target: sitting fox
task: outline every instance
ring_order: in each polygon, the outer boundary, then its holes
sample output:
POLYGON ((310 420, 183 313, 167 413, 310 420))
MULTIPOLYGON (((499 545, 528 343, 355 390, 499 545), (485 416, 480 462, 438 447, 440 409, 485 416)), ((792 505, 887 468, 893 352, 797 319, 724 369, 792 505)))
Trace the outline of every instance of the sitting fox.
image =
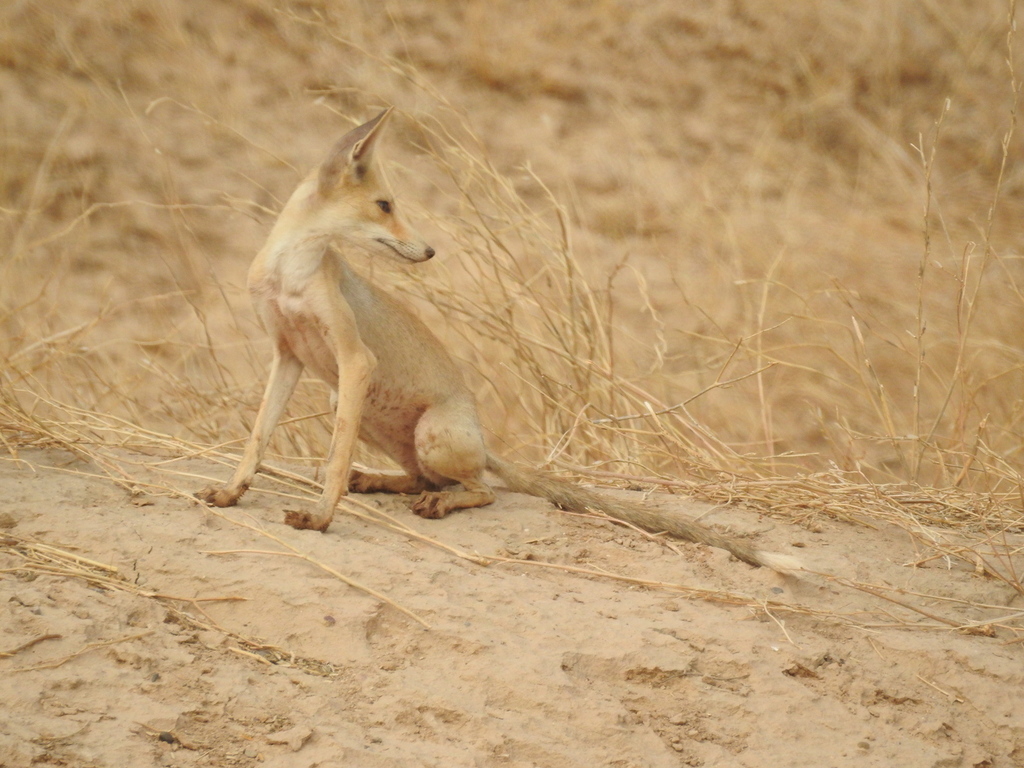
POLYGON ((759 551, 688 519, 621 502, 535 470, 520 468, 487 452, 475 401, 452 357, 428 328, 401 303, 354 272, 343 258, 345 250, 358 248, 405 262, 424 262, 436 252, 407 225, 374 160, 375 149, 392 109, 343 135, 322 164, 298 184, 249 270, 248 286, 258 317, 275 344, 267 388, 239 467, 226 487, 203 489, 196 496, 218 507, 234 506, 254 479, 271 435, 305 367, 331 386, 335 408, 333 434, 322 495, 312 512, 287 512, 285 522, 296 528, 326 531, 341 496, 349 491, 419 494, 412 511, 425 518, 441 518, 453 510, 484 506, 495 501, 495 493, 484 480, 485 469, 495 474, 513 491, 541 497, 572 511, 596 510, 654 532, 665 531, 680 538, 725 549, 747 563, 783 571, 801 568, 792 557, 759 551), (351 471, 351 460, 357 436, 384 451, 406 471, 402 476, 351 471))

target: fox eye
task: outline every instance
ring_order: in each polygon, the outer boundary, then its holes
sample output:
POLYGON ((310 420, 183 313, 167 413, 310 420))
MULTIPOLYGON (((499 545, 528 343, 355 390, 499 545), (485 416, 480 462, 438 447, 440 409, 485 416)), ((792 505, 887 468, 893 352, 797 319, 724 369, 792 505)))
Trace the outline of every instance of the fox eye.
POLYGON ((392 207, 391 203, 387 200, 382 199, 376 201, 377 206, 386 214, 390 214, 392 211, 392 207))

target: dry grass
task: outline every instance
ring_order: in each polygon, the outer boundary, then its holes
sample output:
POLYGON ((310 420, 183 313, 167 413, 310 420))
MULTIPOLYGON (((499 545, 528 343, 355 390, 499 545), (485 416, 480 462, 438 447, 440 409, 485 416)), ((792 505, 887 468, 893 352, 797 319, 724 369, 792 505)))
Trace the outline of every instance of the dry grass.
MULTIPOLYGON (((280 10, 259 0, 197 8, 176 0, 50 2, 0 9, 0 232, 0 434, 12 456, 23 444, 54 440, 89 457, 129 488, 136 481, 122 464, 104 466, 101 446, 184 452, 186 444, 233 448, 246 434, 260 392, 266 348, 241 288, 244 272, 282 198, 346 123, 384 102, 399 104, 402 116, 390 141, 393 180, 442 255, 439 266, 402 272, 360 264, 414 302, 468 366, 497 450, 604 481, 647 484, 753 507, 813 525, 816 515, 898 523, 933 551, 1021 587, 1018 553, 1005 542, 1022 529, 1024 405, 1020 216, 1024 201, 1017 127, 1019 43, 1008 22, 1014 3, 817 2, 783 10, 768 2, 735 3, 730 9, 679 10, 676 3, 544 5, 525 15, 494 4, 404 4, 387 18, 345 4, 305 3, 280 10)), ((306 381, 274 446, 278 459, 317 462, 328 439, 323 386, 306 381)))
MULTIPOLYGON (((0 537, 0 550, 13 556, 16 564, 8 570, 21 578, 34 578, 44 575, 84 581, 94 588, 124 592, 142 599, 158 600, 167 608, 169 620, 195 629, 212 630, 229 637, 235 644, 231 649, 270 664, 281 664, 297 668, 311 674, 330 677, 338 672, 333 666, 322 661, 305 658, 226 629, 213 620, 201 606, 206 603, 245 600, 237 596, 187 598, 157 593, 141 589, 130 580, 120 575, 115 567, 83 558, 72 551, 18 537, 5 535, 0 537)), ((151 631, 105 641, 90 643, 73 653, 39 665, 14 667, 9 673, 15 673, 57 667, 89 651, 149 635, 151 631)), ((44 641, 62 638, 56 634, 39 636, 9 651, 0 652, 0 658, 8 658, 44 641)))
MULTIPOLYGON (((416 531, 382 511, 350 496, 342 501, 343 511, 369 523, 440 549, 477 565, 559 570, 587 578, 612 581, 704 601, 747 608, 779 622, 778 616, 802 616, 869 630, 888 626, 920 631, 960 632, 991 637, 1000 629, 1014 641, 1024 639, 1024 612, 1001 605, 913 591, 889 584, 866 583, 822 573, 816 575, 843 588, 871 594, 878 602, 872 610, 838 611, 779 600, 758 599, 742 593, 655 580, 599 569, 492 554, 472 554, 416 531), (946 607, 958 608, 965 619, 949 616, 946 607)), ((217 450, 146 431, 98 414, 69 412, 65 421, 34 424, 35 441, 71 450, 136 497, 162 495, 197 504, 188 489, 198 482, 207 483, 216 479, 189 471, 182 461, 200 456, 228 468, 236 457, 217 450), (82 441, 83 434, 95 436, 82 441)), ((176 622, 221 633, 234 642, 230 649, 270 664, 287 664, 316 675, 332 675, 336 670, 330 665, 231 631, 219 626, 201 606, 207 602, 245 600, 236 596, 179 597, 143 589, 119 574, 118 569, 59 547, 11 535, 0 536, 0 550, 15 556, 14 565, 4 572, 32 578, 41 574, 83 580, 98 588, 122 591, 163 603, 176 622)), ((262 558, 289 557, 299 559, 429 627, 423 619, 375 590, 355 581, 277 536, 247 515, 204 508, 207 512, 268 542, 268 549, 239 549, 205 552, 209 555, 244 554, 262 558)), ((977 546, 951 545, 930 541, 937 557, 974 559, 980 572, 1019 589, 1020 577, 1014 573, 1005 542, 992 542, 992 552, 984 552, 977 546)), ((249 492, 274 497, 277 501, 312 503, 323 487, 305 477, 268 465, 264 471, 270 482, 249 492)), ((57 666, 93 649, 139 637, 133 636, 90 644, 72 654, 41 666, 16 668, 18 672, 57 666)), ((55 636, 42 636, 1 656, 10 656, 55 636)), ((90 474, 70 464, 62 470, 74 474, 90 474)), ((906 522, 922 529, 920 520, 906 522)))

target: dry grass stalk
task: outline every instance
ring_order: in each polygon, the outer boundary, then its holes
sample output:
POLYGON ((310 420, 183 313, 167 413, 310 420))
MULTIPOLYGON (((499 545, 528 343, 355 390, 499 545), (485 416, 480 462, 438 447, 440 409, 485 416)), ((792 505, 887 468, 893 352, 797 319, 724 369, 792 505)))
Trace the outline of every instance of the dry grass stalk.
MULTIPOLYGON (((214 631, 234 641, 245 653, 253 655, 268 663, 291 666, 319 676, 330 676, 338 672, 333 666, 319 660, 307 658, 243 635, 223 627, 210 617, 202 607, 202 603, 247 600, 237 596, 179 597, 143 589, 116 573, 117 569, 54 546, 11 535, 0 536, 0 550, 16 555, 22 560, 21 564, 4 572, 43 574, 56 577, 81 579, 101 588, 123 591, 137 596, 162 602, 176 621, 196 629, 214 631), (183 605, 190 606, 201 618, 181 609, 183 605)), ((130 641, 152 633, 146 632, 115 640, 87 645, 77 652, 56 661, 30 667, 18 668, 11 671, 27 671, 59 666, 90 650, 115 643, 130 641)), ((61 635, 44 635, 28 642, 11 651, 0 653, 0 658, 8 658, 46 640, 60 639, 61 635)))
POLYGON ((73 653, 52 661, 24 667, 17 667, 10 669, 11 673, 25 672, 56 668, 93 650, 103 648, 122 643, 131 642, 153 634, 153 630, 147 631, 109 640, 90 643, 73 653))
POLYGON ((0 652, 0 658, 9 658, 42 642, 50 640, 62 639, 62 635, 56 634, 47 634, 39 636, 20 645, 10 651, 0 652))
POLYGON ((390 605, 429 630, 431 625, 411 610, 405 608, 384 595, 342 574, 334 568, 311 556, 300 551, 282 539, 255 525, 249 524, 233 518, 218 510, 211 510, 212 513, 233 524, 246 528, 272 540, 289 551, 285 552, 265 550, 233 550, 207 551, 206 554, 217 555, 240 554, 250 554, 291 557, 304 561, 326 572, 347 585, 364 593, 385 604, 390 605))

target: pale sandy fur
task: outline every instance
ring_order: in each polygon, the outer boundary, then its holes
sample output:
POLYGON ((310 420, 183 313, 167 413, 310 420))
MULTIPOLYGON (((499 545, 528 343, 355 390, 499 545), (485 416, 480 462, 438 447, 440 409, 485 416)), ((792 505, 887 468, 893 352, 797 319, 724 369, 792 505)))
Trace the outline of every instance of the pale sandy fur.
POLYGON ((403 220, 374 163, 373 152, 390 110, 343 136, 323 164, 302 182, 285 205, 264 246, 250 267, 249 286, 256 312, 275 344, 268 384, 240 465, 226 487, 200 490, 198 497, 217 506, 233 506, 247 489, 257 471, 270 436, 305 367, 329 384, 334 392, 335 422, 322 496, 313 510, 287 513, 286 522, 296 528, 327 530, 340 497, 348 491, 419 493, 411 508, 420 516, 439 519, 453 510, 489 505, 496 497, 484 478, 486 470, 496 474, 511 490, 545 498, 568 511, 596 510, 652 531, 665 531, 680 538, 725 549, 747 563, 783 571, 801 570, 798 561, 787 556, 764 552, 679 515, 667 515, 643 505, 623 502, 538 471, 521 468, 487 452, 474 399, 453 359, 427 326, 401 303, 357 274, 345 261, 344 251, 352 247, 411 262, 428 260, 435 253, 403 220), (382 449, 407 472, 402 476, 351 471, 352 450, 358 437, 382 449))

